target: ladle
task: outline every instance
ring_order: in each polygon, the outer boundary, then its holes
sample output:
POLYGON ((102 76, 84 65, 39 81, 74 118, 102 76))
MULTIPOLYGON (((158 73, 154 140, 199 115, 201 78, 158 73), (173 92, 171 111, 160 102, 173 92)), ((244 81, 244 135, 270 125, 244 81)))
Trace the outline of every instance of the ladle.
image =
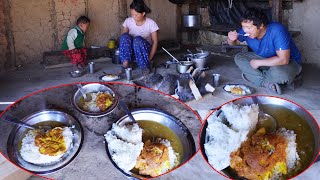
MULTIPOLYGON (((258 121, 257 125, 257 129, 264 127, 269 132, 275 132, 277 129, 277 123, 276 119, 271 116, 271 115, 264 113, 261 106, 259 108, 258 121)), ((258 104, 258 101, 256 97, 254 95, 252 98, 255 104, 258 104)))
POLYGON ((183 64, 170 53, 164 48, 162 46, 162 49, 176 61, 181 65, 183 64))

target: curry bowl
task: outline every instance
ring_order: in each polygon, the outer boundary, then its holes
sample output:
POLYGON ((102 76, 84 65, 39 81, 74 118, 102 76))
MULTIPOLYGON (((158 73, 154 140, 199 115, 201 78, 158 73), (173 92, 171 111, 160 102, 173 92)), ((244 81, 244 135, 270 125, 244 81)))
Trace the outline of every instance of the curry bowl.
MULTIPOLYGON (((179 153, 179 165, 168 171, 171 171, 187 161, 196 153, 195 143, 193 138, 190 132, 186 126, 178 119, 172 115, 157 109, 147 108, 139 109, 131 111, 133 116, 143 130, 143 131, 147 131, 152 134, 153 138, 158 138, 169 139, 174 150, 179 153), (166 133, 161 131, 161 130, 157 124, 162 125, 170 129, 177 138, 175 142, 168 138, 164 138, 166 133), (152 127, 154 124, 154 129, 152 127)), ((129 171, 131 172, 126 172, 118 166, 113 157, 107 142, 105 139, 105 145, 107 154, 110 160, 117 169, 125 175, 130 178, 136 178, 141 179, 152 178, 148 175, 141 175, 138 170, 134 168, 129 171)), ((117 123, 126 123, 131 121, 127 115, 118 120, 117 123)), ((142 139, 144 139, 144 135, 142 135, 142 139)))
POLYGON ((82 114, 83 114, 89 117, 101 117, 106 115, 112 112, 117 105, 119 101, 119 96, 111 86, 107 84, 99 83, 92 83, 82 86, 82 88, 83 92, 88 96, 86 97, 90 96, 91 97, 90 102, 91 104, 91 102, 95 104, 97 103, 96 99, 92 98, 90 95, 92 93, 105 93, 109 95, 111 100, 110 101, 112 102, 111 105, 104 110, 100 110, 95 112, 92 112, 84 108, 83 107, 86 102, 83 97, 82 94, 79 89, 74 93, 71 100, 72 104, 73 107, 82 114))
MULTIPOLYGON (((296 165, 292 171, 285 175, 285 178, 291 178, 301 173, 307 169, 313 163, 320 160, 316 160, 318 156, 320 148, 320 139, 319 134, 320 132, 319 127, 316 121, 307 110, 296 104, 290 101, 281 98, 268 96, 258 95, 260 96, 255 96, 260 109, 262 106, 262 110, 276 119, 278 125, 277 130, 284 128, 288 130, 293 130, 296 135, 296 141, 297 147, 296 152, 299 154, 300 158, 298 165, 296 165)), ((205 159, 210 166, 217 171, 218 171, 213 165, 209 163, 208 156, 206 152, 205 145, 209 140, 207 133, 208 121, 207 119, 199 133, 200 147, 201 151, 205 159)), ((244 178, 239 176, 236 170, 229 166, 221 170, 220 173, 229 178, 235 179, 244 178)), ((242 105, 240 106, 256 104, 254 100, 249 96, 231 101, 236 105, 242 105)), ((210 115, 221 118, 225 118, 223 111, 218 110, 214 113, 210 115)), ((248 135, 248 138, 253 136, 248 135)))
POLYGON ((38 174, 47 174, 58 171, 68 165, 78 154, 81 148, 83 141, 83 129, 79 121, 70 115, 66 113, 61 111, 48 109, 37 112, 26 117, 20 120, 31 125, 40 126, 45 126, 53 128, 58 127, 69 127, 73 134, 71 144, 69 149, 63 155, 59 160, 51 163, 41 164, 37 164, 31 163, 24 159, 21 154, 21 149, 23 144, 22 141, 30 130, 20 126, 15 125, 9 136, 7 143, 7 150, 8 156, 11 162, 24 169, 33 173, 38 174))

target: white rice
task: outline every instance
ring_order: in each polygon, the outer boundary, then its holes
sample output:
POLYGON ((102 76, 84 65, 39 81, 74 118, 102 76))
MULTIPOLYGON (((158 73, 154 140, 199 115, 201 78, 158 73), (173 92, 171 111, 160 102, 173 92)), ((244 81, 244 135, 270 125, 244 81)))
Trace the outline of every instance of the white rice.
POLYGON ((293 130, 287 130, 284 128, 282 128, 277 131, 277 134, 281 134, 284 138, 286 138, 288 145, 286 149, 286 156, 287 154, 286 161, 287 167, 289 171, 293 169, 296 165, 300 158, 297 152, 296 135, 293 130))
POLYGON ((254 130, 258 121, 259 107, 257 104, 239 106, 232 103, 228 103, 221 108, 227 120, 230 124, 232 129, 236 131, 242 131, 240 130, 249 131, 254 130))
POLYGON ((103 93, 105 92, 102 92, 98 91, 100 92, 95 92, 89 93, 91 96, 92 97, 90 101, 84 103, 86 104, 83 106, 84 110, 88 111, 89 112, 101 112, 100 108, 96 105, 96 99, 98 95, 103 93))
POLYGON ((224 169, 230 165, 230 154, 234 151, 236 151, 247 138, 248 134, 255 129, 258 119, 259 107, 255 104, 252 105, 238 106, 232 103, 228 103, 221 108, 223 113, 219 117, 213 116, 208 122, 208 126, 206 130, 206 142, 204 145, 205 151, 209 162, 215 169, 220 170, 224 169), (231 127, 227 127, 226 123, 230 123, 231 127))
POLYGON ((137 159, 141 152, 143 148, 142 135, 142 130, 137 124, 129 125, 121 125, 113 124, 112 129, 109 131, 104 135, 106 140, 108 144, 108 148, 111 154, 112 158, 117 165, 126 172, 129 172, 136 165, 137 159))
POLYGON ((208 126, 206 130, 207 141, 204 145, 205 151, 208 158, 209 163, 217 170, 221 170, 229 166, 230 164, 230 153, 237 150, 240 146, 242 142, 246 140, 247 138, 248 131, 243 131, 237 132, 226 126, 226 125, 219 121, 212 121, 208 126))
POLYGON ((22 146, 21 144, 20 154, 23 159, 28 162, 35 164, 48 164, 59 161, 61 157, 65 154, 73 147, 72 143, 74 135, 69 127, 63 127, 63 131, 62 135, 63 135, 66 147, 66 152, 62 154, 56 156, 52 156, 41 154, 39 151, 39 147, 35 145, 35 138, 37 134, 37 132, 33 130, 28 131, 28 132, 22 140, 22 146))
POLYGON ((177 154, 173 149, 169 140, 165 139, 159 139, 162 141, 159 141, 160 143, 164 145, 168 148, 169 158, 170 168, 166 169, 164 169, 163 168, 162 173, 164 173, 173 168, 178 164, 177 154))

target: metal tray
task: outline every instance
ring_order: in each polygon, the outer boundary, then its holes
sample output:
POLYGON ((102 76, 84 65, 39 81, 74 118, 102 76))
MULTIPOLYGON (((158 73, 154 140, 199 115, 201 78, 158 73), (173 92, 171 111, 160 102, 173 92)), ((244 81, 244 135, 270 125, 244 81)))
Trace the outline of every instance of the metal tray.
MULTIPOLYGON (((195 143, 193 138, 190 132, 184 124, 178 119, 172 115, 157 109, 149 108, 144 108, 142 109, 132 110, 132 114, 137 121, 142 120, 148 120, 160 123, 161 124, 166 126, 172 130, 179 138, 183 146, 183 155, 182 160, 179 166, 181 165, 190 159, 196 152, 195 143)), ((105 145, 107 154, 113 165, 121 172, 129 178, 140 179, 152 178, 150 176, 146 176, 138 174, 133 172, 127 173, 120 168, 113 160, 109 151, 107 142, 105 140, 105 145)), ((120 121, 130 121, 128 116, 127 115, 117 120, 120 121)))
POLYGON ((61 123, 65 126, 71 127, 74 126, 74 128, 71 128, 74 135, 73 142, 73 147, 63 156, 62 156, 60 161, 51 164, 47 164, 39 165, 33 164, 26 161, 22 158, 19 152, 19 144, 20 144, 24 134, 29 130, 25 128, 17 126, 14 127, 9 136, 7 143, 7 150, 8 156, 11 162, 24 169, 33 173, 38 174, 48 174, 60 170, 66 166, 76 157, 80 150, 83 142, 83 129, 79 121, 68 114, 61 111, 55 110, 42 110, 22 119, 21 121, 25 122, 31 125, 41 122, 57 120, 55 121, 61 123))

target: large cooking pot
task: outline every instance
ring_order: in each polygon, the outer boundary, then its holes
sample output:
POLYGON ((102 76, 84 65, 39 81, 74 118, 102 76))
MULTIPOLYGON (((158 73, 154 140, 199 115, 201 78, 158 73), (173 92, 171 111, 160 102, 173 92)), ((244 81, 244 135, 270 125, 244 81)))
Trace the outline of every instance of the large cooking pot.
MULTIPOLYGON (((320 152, 320 131, 319 126, 316 121, 309 112, 300 106, 290 101, 281 98, 268 96, 258 95, 260 96, 256 96, 259 105, 274 105, 280 108, 284 108, 290 111, 285 111, 287 112, 293 112, 303 119, 309 126, 314 138, 314 151, 312 155, 312 157, 306 168, 301 171, 302 172, 314 162, 319 161, 319 158, 317 161, 317 158, 320 152)), ((208 124, 207 120, 203 126, 200 135, 200 147, 204 158, 209 162, 204 149, 204 145, 206 141, 206 131, 208 124)), ((255 103, 252 99, 251 97, 245 97, 243 98, 237 99, 233 102, 234 104, 243 105, 253 104, 255 103)), ((221 171, 222 174, 230 178, 237 179, 239 178, 236 173, 235 173, 231 171, 227 168, 221 171)), ((280 117, 272 115, 272 112, 266 112, 266 113, 271 115, 276 119, 280 117)), ((291 117, 289 115, 285 116, 283 116, 287 114, 283 114, 282 117, 287 118, 291 117)), ((290 122, 294 121, 296 119, 290 119, 290 122)))
POLYGON ((200 15, 184 15, 183 18, 183 27, 190 28, 199 28, 200 26, 200 15))

